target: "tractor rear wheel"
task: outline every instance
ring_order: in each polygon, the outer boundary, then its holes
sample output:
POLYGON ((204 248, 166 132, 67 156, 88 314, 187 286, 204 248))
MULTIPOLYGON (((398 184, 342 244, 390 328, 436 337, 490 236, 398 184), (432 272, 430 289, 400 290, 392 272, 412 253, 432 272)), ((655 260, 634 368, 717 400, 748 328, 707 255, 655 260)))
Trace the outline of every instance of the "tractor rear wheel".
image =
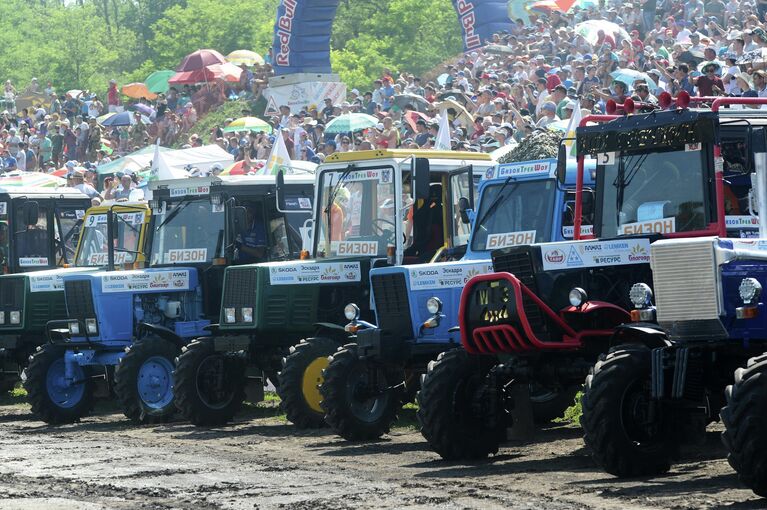
POLYGON ((183 417, 197 426, 209 426, 222 425, 232 420, 235 414, 240 410, 245 399, 246 373, 246 363, 243 357, 236 353, 218 352, 214 351, 214 340, 210 338, 196 339, 183 348, 181 353, 176 360, 176 370, 174 374, 174 388, 176 396, 176 405, 183 417))
POLYGON ((288 419, 299 428, 320 428, 326 426, 323 409, 320 405, 322 398, 319 388, 323 381, 323 372, 328 365, 328 357, 334 353, 338 347, 338 343, 328 338, 317 337, 303 340, 298 344, 290 348, 289 354, 282 360, 282 370, 279 374, 277 392, 281 400, 281 406, 288 419))
POLYGON ((115 369, 115 394, 122 407, 125 416, 135 423, 145 424, 166 422, 172 418, 176 410, 174 403, 173 380, 174 361, 179 351, 178 347, 169 341, 154 335, 150 335, 137 341, 126 349, 126 353, 115 369))
POLYGON ((420 390, 417 396, 419 407, 417 414, 421 427, 422 434, 437 453, 446 460, 473 459, 481 459, 497 452, 500 444, 505 439, 505 427, 500 420, 494 420, 496 425, 488 425, 487 417, 476 411, 482 406, 476 400, 482 393, 482 388, 490 367, 462 349, 454 349, 440 354, 436 360, 429 363, 427 372, 423 377, 420 390))
POLYGON ((92 408, 93 398, 93 385, 88 368, 75 365, 73 374, 76 381, 70 383, 65 376, 64 348, 47 344, 37 348, 36 352, 30 357, 30 361, 24 373, 24 384, 33 413, 46 423, 55 425, 76 422, 89 413, 92 408))
POLYGON ((735 371, 735 383, 726 389, 727 404, 721 411, 721 417, 726 427, 721 438, 728 450, 728 461, 736 471, 742 483, 762 497, 767 497, 767 438, 764 433, 767 426, 767 353, 749 360, 746 367, 735 371))
POLYGON ((639 345, 624 345, 616 348, 595 364, 592 373, 587 377, 582 400, 583 413, 581 419, 585 445, 591 449, 593 458, 607 472, 619 477, 630 477, 662 474, 669 470, 676 446, 670 419, 662 414, 659 409, 652 410, 650 390, 651 361, 649 348, 639 345))
POLYGON ((401 407, 401 391, 387 390, 397 379, 392 372, 359 359, 356 344, 347 344, 330 357, 328 366, 324 372, 324 380, 320 388, 322 399, 321 405, 325 412, 325 421, 338 434, 349 441, 368 440, 376 439, 389 432, 392 424, 396 421, 398 411, 401 407), (375 384, 377 388, 371 388, 371 384, 375 384))

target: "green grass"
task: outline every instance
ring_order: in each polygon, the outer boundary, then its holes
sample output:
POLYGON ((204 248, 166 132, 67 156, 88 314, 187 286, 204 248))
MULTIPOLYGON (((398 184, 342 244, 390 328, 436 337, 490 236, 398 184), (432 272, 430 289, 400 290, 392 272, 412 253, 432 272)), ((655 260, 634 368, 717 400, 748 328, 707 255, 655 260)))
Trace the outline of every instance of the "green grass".
POLYGON ((25 389, 24 389, 19 382, 14 389, 6 393, 0 395, 0 405, 19 404, 26 402, 27 393, 25 389))
POLYGON ((582 414, 582 406, 581 401, 583 393, 584 392, 580 391, 575 395, 575 400, 572 406, 568 407, 565 411, 563 416, 554 420, 557 423, 563 423, 576 425, 580 425, 580 418, 582 414))

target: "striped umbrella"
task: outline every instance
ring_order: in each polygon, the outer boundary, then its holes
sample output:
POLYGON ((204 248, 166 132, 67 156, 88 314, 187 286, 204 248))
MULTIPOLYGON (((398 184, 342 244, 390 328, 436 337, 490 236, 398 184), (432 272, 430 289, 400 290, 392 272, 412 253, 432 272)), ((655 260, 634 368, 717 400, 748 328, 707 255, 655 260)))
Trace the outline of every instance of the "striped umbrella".
POLYGON ((370 115, 359 113, 348 113, 335 118, 328 122, 326 126, 325 132, 329 134, 347 133, 367 129, 377 125, 379 121, 377 118, 370 115))
POLYGON ((252 131, 261 131, 267 133, 272 133, 272 127, 265 121, 256 117, 243 117, 236 119, 227 125, 223 130, 225 132, 252 131))
POLYGON ((66 185, 66 179, 49 174, 37 172, 13 172, 0 175, 0 187, 40 187, 53 188, 66 185))
POLYGON ((226 57, 229 62, 236 65, 240 65, 244 64, 248 66, 259 65, 263 65, 265 62, 263 58, 258 53, 248 50, 235 50, 227 55, 226 57))

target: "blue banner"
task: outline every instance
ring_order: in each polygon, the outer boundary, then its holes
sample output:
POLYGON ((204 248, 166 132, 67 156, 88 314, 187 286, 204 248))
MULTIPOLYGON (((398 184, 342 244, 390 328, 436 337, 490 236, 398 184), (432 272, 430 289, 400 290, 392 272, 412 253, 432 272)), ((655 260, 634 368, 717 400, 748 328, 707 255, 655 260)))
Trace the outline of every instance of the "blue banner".
MULTIPOLYGON (((277 13, 274 32, 272 65, 277 75, 300 73, 331 73, 330 56, 330 36, 339 0, 281 0, 277 13)), ((462 31, 465 52, 482 47, 493 34, 510 28, 507 6, 508 0, 452 0, 462 31)))

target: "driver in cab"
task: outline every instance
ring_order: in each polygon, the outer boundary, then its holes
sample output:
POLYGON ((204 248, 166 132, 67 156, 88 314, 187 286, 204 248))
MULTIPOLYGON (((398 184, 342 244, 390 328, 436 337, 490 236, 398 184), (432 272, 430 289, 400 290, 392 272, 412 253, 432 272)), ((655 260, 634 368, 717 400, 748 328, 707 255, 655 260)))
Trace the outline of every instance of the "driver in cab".
POLYGON ((344 187, 340 187, 337 191, 330 212, 330 241, 341 241, 345 240, 346 234, 346 216, 349 211, 349 205, 351 194, 349 190, 344 187))
POLYGON ((237 236, 238 259, 240 263, 252 263, 261 261, 265 259, 267 240, 266 232, 262 216, 255 206, 250 205, 246 207, 246 230, 237 236))

